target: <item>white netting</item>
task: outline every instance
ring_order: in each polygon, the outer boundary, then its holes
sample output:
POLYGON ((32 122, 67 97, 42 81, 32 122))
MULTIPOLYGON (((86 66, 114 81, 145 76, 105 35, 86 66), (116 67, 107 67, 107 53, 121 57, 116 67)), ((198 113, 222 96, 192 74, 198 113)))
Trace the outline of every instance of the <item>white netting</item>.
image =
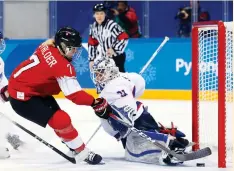
MULTIPOLYGON (((212 146, 214 151, 218 146, 218 89, 218 27, 214 25, 215 26, 206 26, 199 28, 199 38, 198 42, 199 54, 199 107, 198 106, 199 114, 199 136, 201 145, 212 146)), ((226 112, 226 132, 222 134, 225 136, 226 134, 226 147, 227 156, 226 160, 228 165, 230 165, 232 161, 232 125, 233 103, 233 71, 232 67, 233 53, 233 44, 232 27, 230 24, 226 25, 226 72, 225 70, 226 80, 225 88, 226 94, 225 106, 226 112)))
POLYGON ((233 23, 229 22, 230 23, 225 23, 226 29, 226 72, 225 91, 225 95, 226 101, 225 105, 226 113, 226 141, 227 153, 227 157, 226 161, 229 163, 230 163, 234 160, 232 160, 233 154, 233 129, 232 125, 233 119, 233 76, 233 23))

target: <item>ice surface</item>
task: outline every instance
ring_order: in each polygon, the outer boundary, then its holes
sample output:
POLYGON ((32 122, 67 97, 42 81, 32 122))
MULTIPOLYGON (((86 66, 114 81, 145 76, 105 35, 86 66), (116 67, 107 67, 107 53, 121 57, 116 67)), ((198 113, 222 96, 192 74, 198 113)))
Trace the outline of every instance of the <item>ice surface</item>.
MULTIPOLYGON (((49 170, 64 171, 128 171, 134 170, 135 171, 157 171, 155 170, 170 171, 176 170, 185 171, 203 170, 210 171, 218 171, 216 159, 217 152, 205 159, 187 162, 183 166, 175 167, 161 166, 139 163, 128 162, 124 160, 124 151, 122 148, 121 143, 116 142, 114 138, 108 136, 102 129, 97 133, 88 146, 89 148, 103 156, 105 164, 93 166, 85 163, 80 163, 75 165, 70 163, 47 147, 13 125, 12 132, 19 134, 21 139, 27 143, 17 151, 10 148, 11 158, 4 160, 0 160, 0 171, 45 171, 49 170), (197 162, 206 162, 206 168, 196 167, 197 162)), ((149 105, 149 110, 153 115, 156 120, 169 125, 171 120, 182 130, 186 133, 188 138, 191 139, 191 101, 154 101, 144 100, 145 105, 149 105)), ((86 142, 99 124, 99 119, 93 114, 91 109, 88 107, 77 106, 67 100, 58 100, 61 108, 69 113, 72 119, 74 125, 78 130, 80 135, 83 139, 86 142)), ((14 113, 9 104, 1 105, 1 111, 15 120, 61 150, 67 153, 67 148, 60 141, 49 127, 45 129, 38 126, 22 118, 14 113)), ((228 169, 221 169, 224 171, 233 169, 229 167, 228 169)))

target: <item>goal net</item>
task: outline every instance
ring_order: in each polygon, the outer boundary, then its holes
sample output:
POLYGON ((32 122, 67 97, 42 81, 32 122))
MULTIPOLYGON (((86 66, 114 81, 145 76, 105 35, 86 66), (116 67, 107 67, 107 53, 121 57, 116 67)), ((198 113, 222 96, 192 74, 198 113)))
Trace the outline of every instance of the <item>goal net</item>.
POLYGON ((192 31, 192 91, 192 123, 193 141, 198 144, 194 146, 194 150, 207 146, 212 147, 212 150, 217 151, 216 156, 218 167, 228 167, 232 165, 232 156, 233 150, 232 143, 233 143, 232 139, 234 131, 232 127, 233 123, 233 119, 232 115, 234 114, 233 107, 233 23, 229 22, 225 23, 220 21, 215 22, 208 22, 194 23, 192 31))

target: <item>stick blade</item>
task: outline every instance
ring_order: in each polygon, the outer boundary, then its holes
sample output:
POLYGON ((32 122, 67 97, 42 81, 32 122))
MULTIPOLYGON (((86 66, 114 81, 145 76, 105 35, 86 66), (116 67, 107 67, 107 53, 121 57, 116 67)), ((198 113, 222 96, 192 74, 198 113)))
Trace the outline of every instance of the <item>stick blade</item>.
POLYGON ((193 152, 186 154, 182 154, 184 155, 177 154, 175 157, 182 161, 186 161, 198 159, 205 157, 206 157, 212 154, 211 149, 208 147, 201 149, 194 152, 193 152))

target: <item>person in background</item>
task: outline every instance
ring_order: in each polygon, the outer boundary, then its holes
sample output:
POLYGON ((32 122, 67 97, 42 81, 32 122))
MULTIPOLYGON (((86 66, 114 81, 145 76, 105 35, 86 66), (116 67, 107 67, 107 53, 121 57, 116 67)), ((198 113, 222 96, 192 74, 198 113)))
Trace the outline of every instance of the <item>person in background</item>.
MULTIPOLYGON (((200 6, 200 2, 198 1, 197 0, 198 12, 198 21, 201 22, 206 21, 210 21, 210 15, 208 11, 200 6)), ((191 0, 190 3, 191 5, 191 0)))
POLYGON ((92 70, 93 63, 96 58, 100 56, 104 56, 108 58, 113 58, 114 61, 117 66, 121 72, 125 72, 125 68, 124 66, 126 58, 126 55, 124 51, 128 43, 129 36, 128 35, 117 23, 110 19, 106 17, 106 12, 107 10, 103 3, 99 4, 96 4, 93 8, 94 15, 95 21, 92 25, 90 29, 90 33, 88 41, 88 46, 89 62, 90 70, 92 70), (98 52, 98 46, 100 46, 100 50, 98 52))
POLYGON ((103 4, 106 9, 106 16, 109 20, 110 19, 114 20, 115 18, 114 11, 113 13, 112 9, 117 7, 117 1, 104 1, 103 4))
MULTIPOLYGON (((181 37, 190 37, 192 23, 191 19, 192 15, 192 4, 190 0, 190 6, 182 8, 180 8, 176 16, 174 18, 179 20, 179 28, 177 32, 178 36, 181 37)), ((210 15, 208 11, 204 9, 200 6, 200 2, 198 1, 197 0, 198 18, 198 22, 209 21, 210 19, 210 15)))
POLYGON ((141 35, 139 29, 138 18, 135 11, 132 7, 129 6, 127 1, 118 1, 117 4, 117 9, 112 8, 113 14, 115 16, 115 20, 125 31, 129 36, 131 38, 137 38, 141 37, 141 35))

